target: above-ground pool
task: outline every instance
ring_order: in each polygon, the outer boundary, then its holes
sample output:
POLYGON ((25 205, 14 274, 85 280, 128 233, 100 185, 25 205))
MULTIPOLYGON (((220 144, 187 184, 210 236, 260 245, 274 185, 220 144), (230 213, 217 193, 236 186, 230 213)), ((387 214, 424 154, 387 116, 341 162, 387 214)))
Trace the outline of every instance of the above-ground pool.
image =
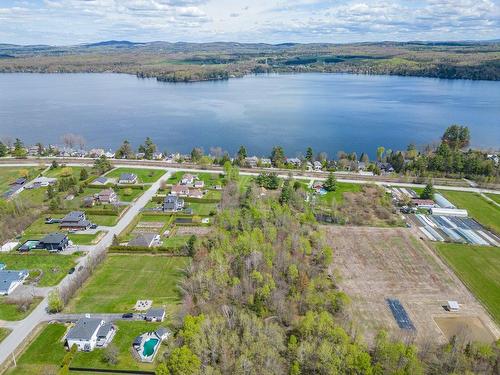
POLYGON ((143 353, 142 353, 144 357, 149 357, 153 355, 155 351, 155 349, 159 342, 159 339, 153 338, 149 338, 144 344, 143 349, 143 353))

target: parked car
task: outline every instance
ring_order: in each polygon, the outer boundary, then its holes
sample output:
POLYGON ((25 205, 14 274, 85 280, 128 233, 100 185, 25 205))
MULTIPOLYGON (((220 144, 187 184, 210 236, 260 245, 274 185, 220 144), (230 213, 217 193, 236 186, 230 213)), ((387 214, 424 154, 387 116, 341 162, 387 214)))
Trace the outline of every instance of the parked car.
POLYGON ((75 267, 73 267, 69 269, 68 274, 71 274, 75 272, 75 267))
POLYGON ((90 228, 93 229, 95 229, 99 226, 96 224, 91 224, 90 228))
POLYGON ((122 315, 122 318, 125 319, 129 319, 133 318, 133 313, 126 313, 122 315))

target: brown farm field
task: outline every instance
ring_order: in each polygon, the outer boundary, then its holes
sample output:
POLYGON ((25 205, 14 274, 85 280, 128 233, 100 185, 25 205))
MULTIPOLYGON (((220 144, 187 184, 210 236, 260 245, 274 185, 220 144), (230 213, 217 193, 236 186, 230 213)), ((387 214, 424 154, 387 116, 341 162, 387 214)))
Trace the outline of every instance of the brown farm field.
POLYGON ((475 339, 482 338, 485 342, 500 337, 500 331, 484 309, 453 273, 442 262, 424 242, 416 237, 410 229, 402 228, 382 228, 326 226, 325 230, 335 255, 334 265, 341 278, 339 285, 351 298, 349 313, 370 343, 379 329, 386 329, 395 337, 413 339, 421 343, 444 343, 453 327, 449 327, 450 321, 442 318, 454 317, 457 325, 467 326, 466 322, 474 319, 475 327, 481 327, 481 333, 473 332, 462 333, 475 339), (386 302, 388 298, 399 300, 415 326, 416 331, 407 331, 399 328, 386 302), (448 312, 443 308, 448 300, 457 300, 460 305, 460 311, 454 313, 448 312), (441 328, 438 322, 447 322, 441 328))

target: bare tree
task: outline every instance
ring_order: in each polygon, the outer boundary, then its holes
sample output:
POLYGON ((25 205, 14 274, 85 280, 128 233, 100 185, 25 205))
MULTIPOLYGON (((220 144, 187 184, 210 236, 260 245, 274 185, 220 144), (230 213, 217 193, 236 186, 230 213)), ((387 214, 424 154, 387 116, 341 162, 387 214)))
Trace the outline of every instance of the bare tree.
POLYGON ((66 147, 71 149, 77 146, 81 149, 83 149, 86 143, 85 139, 83 136, 71 133, 67 133, 62 136, 61 139, 63 143, 66 147))

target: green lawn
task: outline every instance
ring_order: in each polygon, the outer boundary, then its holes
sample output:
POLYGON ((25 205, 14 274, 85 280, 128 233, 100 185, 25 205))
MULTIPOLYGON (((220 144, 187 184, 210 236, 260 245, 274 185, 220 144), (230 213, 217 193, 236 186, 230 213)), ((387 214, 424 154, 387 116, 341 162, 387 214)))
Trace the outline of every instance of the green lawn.
POLYGON ((98 243, 98 239, 101 238, 103 231, 99 231, 94 234, 69 234, 68 236, 71 241, 75 244, 80 245, 90 245, 98 243))
POLYGON ((437 244, 437 249, 440 255, 445 259, 455 272, 485 306, 497 322, 500 323, 500 248, 484 246, 476 246, 461 244, 446 244, 437 244))
POLYGON ((138 175, 138 183, 151 183, 155 182, 162 176, 167 172, 161 169, 151 169, 129 168, 117 168, 107 173, 105 177, 112 178, 118 178, 123 173, 132 173, 138 175))
POLYGON ((10 334, 11 330, 6 328, 0 328, 0 342, 1 342, 10 334))
POLYGON ((359 184, 347 183, 343 183, 339 182, 337 185, 337 189, 322 196, 320 196, 320 202, 329 206, 331 206, 334 199, 338 204, 342 203, 344 193, 349 192, 360 192, 363 185, 359 184))
POLYGON ((486 227, 495 232, 500 234, 500 207, 496 206, 479 195, 474 193, 451 191, 443 191, 442 194, 459 208, 466 209, 469 213, 470 216, 486 227))
POLYGON ((47 193, 47 189, 48 188, 44 187, 42 188, 27 190, 23 190, 19 195, 20 199, 26 200, 38 205, 47 204, 48 206, 46 191, 47 193))
MULTIPOLYGON (((30 306, 28 310, 24 311, 20 311, 15 304, 6 303, 8 297, 4 296, 0 296, 0 320, 12 321, 16 321, 21 320, 28 316, 39 303, 41 302, 42 298, 37 297, 33 299, 33 301, 30 306)), ((2 333, 0 330, 0 334, 2 333)))
POLYGON ((217 212, 217 204, 215 203, 205 203, 191 202, 187 202, 185 205, 186 208, 192 208, 193 212, 193 216, 194 215, 208 216, 211 212, 217 212))
POLYGON ((145 191, 146 190, 136 189, 129 189, 127 190, 127 194, 125 194, 125 190, 128 188, 122 188, 118 189, 114 189, 118 196, 118 199, 123 202, 131 202, 133 201, 142 195, 145 191))
POLYGON ((489 198, 493 200, 497 203, 500 204, 500 194, 486 194, 489 198))
MULTIPOLYGON (((160 323, 152 323, 140 321, 129 322, 125 321, 116 321, 117 331, 112 342, 118 349, 119 353, 118 360, 118 364, 113 366, 107 363, 104 359, 105 350, 101 349, 97 349, 92 352, 87 353, 79 352, 75 355, 71 365, 75 367, 100 368, 104 369, 141 370, 154 370, 156 363, 144 363, 136 361, 131 352, 133 339, 143 333, 154 331, 160 326, 160 323)), ((160 351, 155 358, 157 362, 161 358, 162 350, 160 347, 160 351)))
POLYGON ((191 236, 174 236, 166 238, 162 239, 163 245, 163 246, 168 247, 173 247, 177 248, 182 246, 186 244, 190 237, 191 236))
POLYGON ((40 270, 43 274, 38 285, 42 287, 57 285, 67 273, 69 269, 75 265, 75 262, 79 255, 73 255, 51 254, 44 250, 32 250, 31 252, 22 254, 18 253, 10 253, 0 254, 0 262, 5 263, 8 269, 18 270, 27 269, 30 273, 30 278, 40 274, 40 270))
POLYGON ((37 168, 31 167, 22 168, 16 167, 17 168, 7 167, 0 167, 0 193, 4 193, 10 188, 9 184, 13 182, 18 178, 22 177, 21 171, 28 171, 29 178, 33 178, 36 177, 38 171, 37 168))
POLYGON ((33 342, 21 356, 17 360, 17 367, 8 370, 6 374, 25 375, 56 374, 66 353, 63 342, 60 341, 66 330, 66 326, 62 324, 49 324, 44 328, 33 342))
POLYGON ((85 167, 76 166, 72 166, 64 167, 61 166, 55 169, 50 169, 44 174, 46 177, 61 178, 66 178, 71 176, 75 177, 77 181, 80 181, 80 174, 82 169, 86 169, 88 173, 89 177, 91 173, 91 168, 85 167), (64 172, 68 171, 72 173, 71 174, 66 176, 62 176, 63 170, 64 172))
POLYGON ((189 258, 137 255, 109 255, 90 279, 69 304, 67 308, 67 312, 103 312, 118 313, 130 311, 138 299, 152 299, 155 306, 178 304, 180 299, 177 284, 182 275, 182 269, 188 264, 189 258))

